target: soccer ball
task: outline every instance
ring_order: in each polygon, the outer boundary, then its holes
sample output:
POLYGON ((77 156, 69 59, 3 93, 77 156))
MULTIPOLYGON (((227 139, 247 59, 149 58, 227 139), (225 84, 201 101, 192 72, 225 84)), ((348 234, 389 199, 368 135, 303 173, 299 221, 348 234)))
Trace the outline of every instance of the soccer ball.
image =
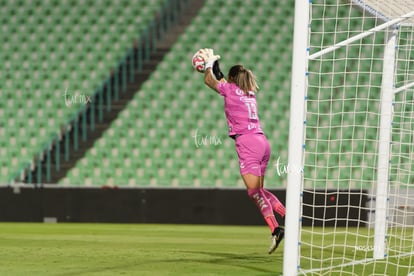
POLYGON ((195 70, 201 73, 204 73, 206 69, 205 67, 206 63, 206 62, 202 56, 200 55, 200 51, 198 51, 193 55, 192 60, 192 65, 195 70))

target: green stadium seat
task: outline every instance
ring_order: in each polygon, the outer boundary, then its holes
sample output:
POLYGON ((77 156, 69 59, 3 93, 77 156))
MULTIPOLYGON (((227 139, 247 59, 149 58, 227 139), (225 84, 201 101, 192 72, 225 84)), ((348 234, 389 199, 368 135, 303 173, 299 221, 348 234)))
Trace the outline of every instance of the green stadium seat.
MULTIPOLYGON (((150 21, 154 13, 147 10, 148 5, 152 11, 159 9, 164 2, 160 0, 153 1, 145 0, 138 3, 133 7, 128 8, 129 2, 125 1, 115 9, 108 9, 102 5, 87 2, 74 6, 70 3, 54 1, 51 6, 46 2, 36 2, 36 8, 29 8, 20 2, 10 2, 2 6, 1 14, 8 14, 2 17, 3 44, 0 52, 3 62, 0 68, 0 73, 6 72, 5 79, 0 85, 0 91, 4 91, 2 99, 10 99, 11 103, 3 104, 0 108, 8 107, 10 114, 6 114, 7 118, 14 118, 13 109, 19 106, 26 110, 21 116, 31 116, 42 123, 18 121, 17 127, 35 128, 40 125, 41 132, 35 137, 29 137, 35 149, 46 143, 60 130, 60 126, 67 123, 78 110, 80 105, 66 106, 63 97, 65 87, 64 83, 70 83, 70 91, 92 91, 97 88, 130 46, 131 42, 140 34, 134 30, 145 28, 150 21), (110 38, 106 42, 101 39, 102 35, 108 34, 110 38), (38 101, 32 97, 33 91, 38 91, 38 101), (97 44, 101 45, 102 52, 96 52, 95 48, 97 44), (97 67, 96 60, 100 60, 100 67, 97 67), (25 95, 17 95, 20 90, 25 95), (36 110, 44 111, 36 114, 36 110), (101 14, 97 18, 94 14, 101 14), (108 25, 112 31, 108 32, 108 25), (55 90, 58 95, 53 95, 55 90), (141 19, 137 23, 136 18, 141 19)), ((8 182, 8 177, 1 175, 0 183, 8 182)), ((15 120, 5 120, 5 125, 12 126, 15 120)), ((15 175, 15 167, 4 170, 15 175)))

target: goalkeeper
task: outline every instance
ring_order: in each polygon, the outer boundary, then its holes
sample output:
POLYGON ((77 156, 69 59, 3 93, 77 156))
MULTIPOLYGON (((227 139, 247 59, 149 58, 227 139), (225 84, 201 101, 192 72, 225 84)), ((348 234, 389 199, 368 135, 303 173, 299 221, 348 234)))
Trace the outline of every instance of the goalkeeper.
POLYGON ((285 214, 285 208, 275 195, 268 191, 264 187, 264 178, 271 151, 269 144, 261 128, 257 108, 255 93, 258 89, 255 76, 250 70, 241 65, 235 65, 231 67, 228 73, 228 79, 225 80, 223 74, 220 70, 218 60, 220 56, 214 54, 213 49, 201 49, 201 54, 206 62, 206 69, 204 79, 205 84, 220 95, 224 97, 224 109, 228 126, 228 135, 235 140, 236 151, 238 155, 241 175, 247 189, 248 196, 253 200, 259 209, 269 227, 272 234, 271 244, 268 253, 271 254, 278 246, 284 236, 284 229, 280 227, 275 217, 274 212, 278 213, 283 218, 285 214))

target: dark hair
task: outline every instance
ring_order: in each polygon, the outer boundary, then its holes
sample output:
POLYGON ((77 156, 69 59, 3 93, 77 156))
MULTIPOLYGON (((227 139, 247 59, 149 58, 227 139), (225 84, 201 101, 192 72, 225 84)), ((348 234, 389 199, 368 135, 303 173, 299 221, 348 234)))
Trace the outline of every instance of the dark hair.
POLYGON ((235 65, 230 68, 230 69, 228 73, 228 78, 230 79, 231 78, 234 83, 242 90, 247 94, 250 91, 256 92, 259 88, 256 82, 256 78, 254 74, 253 74, 251 70, 247 69, 242 65, 235 65))

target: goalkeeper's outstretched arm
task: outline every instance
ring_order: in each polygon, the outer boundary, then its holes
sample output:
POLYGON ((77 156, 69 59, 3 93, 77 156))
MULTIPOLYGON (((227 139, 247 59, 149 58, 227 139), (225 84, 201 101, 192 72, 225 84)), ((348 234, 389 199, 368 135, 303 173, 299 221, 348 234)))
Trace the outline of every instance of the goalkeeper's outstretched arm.
POLYGON ((210 67, 206 69, 204 77, 204 83, 209 87, 218 93, 217 86, 219 82, 225 82, 227 81, 223 78, 220 79, 220 81, 217 80, 214 75, 211 67, 210 67))

